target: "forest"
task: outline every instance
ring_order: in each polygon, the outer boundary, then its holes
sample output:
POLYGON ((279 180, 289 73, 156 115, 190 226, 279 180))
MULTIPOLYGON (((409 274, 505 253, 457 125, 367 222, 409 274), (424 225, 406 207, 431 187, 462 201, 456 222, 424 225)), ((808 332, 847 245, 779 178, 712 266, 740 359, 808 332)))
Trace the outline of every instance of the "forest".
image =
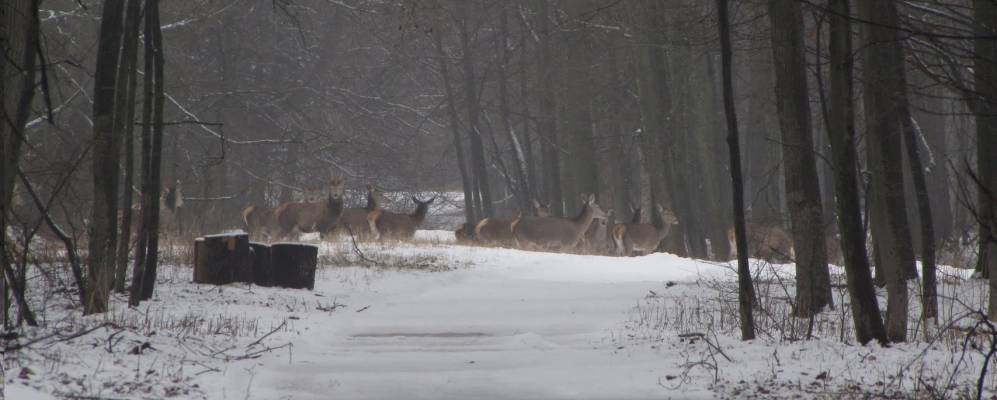
MULTIPOLYGON (((25 396, 132 396, 214 398, 226 388, 252 394, 253 375, 226 379, 220 387, 162 366, 163 378, 121 379, 127 368, 78 379, 91 365, 83 354, 70 378, 58 377, 51 352, 99 335, 119 367, 140 362, 111 344, 115 335, 156 348, 155 331, 177 340, 191 334, 237 338, 250 350, 236 355, 206 347, 196 364, 227 377, 222 364, 278 355, 284 347, 265 343, 292 337, 298 305, 317 300, 250 280, 210 281, 201 263, 223 247, 210 247, 211 235, 238 235, 247 255, 263 248, 278 272, 278 253, 311 266, 305 287, 321 297, 317 309, 332 316, 359 305, 334 300, 367 298, 371 279, 391 289, 407 287, 398 271, 415 270, 430 288, 446 276, 512 267, 501 279, 536 279, 535 263, 563 283, 595 275, 608 294, 623 290, 616 280, 649 285, 614 297, 615 313, 588 317, 610 331, 623 315, 640 315, 629 336, 694 346, 705 361, 684 363, 676 383, 734 396, 747 389, 721 379, 721 369, 751 370, 724 351, 775 351, 777 343, 809 341, 881 349, 883 363, 919 353, 918 366, 973 353, 938 376, 903 373, 876 389, 857 377, 825 393, 930 398, 992 396, 997 390, 997 294, 997 1, 981 0, 9 0, 0 3, 0 114, 0 253, 5 381, 25 396), (258 287, 286 308, 250 317, 200 311, 200 318, 187 319, 185 307, 212 304, 211 282, 222 291, 258 287), (710 322, 686 320, 684 297, 703 299, 710 322), (662 298, 665 283, 699 287, 662 298), (647 305, 677 319, 651 324, 647 305), (62 379, 79 382, 80 389, 58 388, 62 379), (949 352, 931 353, 935 343, 945 343, 949 352), (572 273, 573 262, 589 276, 572 273)), ((344 382, 347 396, 378 398, 411 390, 430 399, 499 393, 494 382, 451 392, 405 375, 397 392, 365 392, 364 380, 344 382)), ((561 397, 556 376, 517 397, 561 397)), ((378 315, 377 307, 349 319, 358 327, 406 314, 378 315)), ((468 332, 435 331, 408 335, 445 341, 468 332)), ((373 339, 396 331, 350 331, 336 337, 373 339)), ((227 304, 269 305, 239 291, 227 304)), ((563 289, 587 305, 591 299, 575 286, 563 289)), ((457 314, 436 320, 445 327, 470 316, 457 314)), ((549 290, 510 285, 510 295, 549 290)), ((776 374, 756 386, 770 389, 784 381, 776 374)), ((453 300, 476 300, 473 284, 453 300)), ((438 316, 415 301, 413 315, 438 316)), ((574 394, 596 398, 607 395, 591 388, 574 394)), ((820 397, 820 392, 799 388, 788 392, 820 397)), ((350 368, 390 368, 356 361, 350 368)), ((569 368, 577 359, 553 357, 569 368)), ((531 375, 510 373, 509 383, 531 375)))

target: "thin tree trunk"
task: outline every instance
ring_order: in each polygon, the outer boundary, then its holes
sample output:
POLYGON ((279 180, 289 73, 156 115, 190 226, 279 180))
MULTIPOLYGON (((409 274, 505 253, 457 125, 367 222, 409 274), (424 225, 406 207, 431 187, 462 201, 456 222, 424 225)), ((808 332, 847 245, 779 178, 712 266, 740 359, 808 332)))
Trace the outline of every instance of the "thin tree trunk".
POLYGON ((974 31, 979 38, 975 40, 974 75, 975 92, 980 96, 976 103, 977 162, 978 196, 979 251, 976 269, 989 278, 989 294, 988 314, 992 320, 997 318, 997 236, 997 190, 997 163, 994 156, 997 152, 997 92, 997 46, 992 37, 997 30, 997 4, 988 0, 974 0, 974 31))
POLYGON ((787 203, 790 213, 790 222, 796 261, 796 303, 795 314, 800 317, 809 317, 821 311, 824 307, 833 306, 830 287, 830 274, 828 269, 823 225, 824 221, 813 146, 804 52, 803 21, 800 3, 794 0, 769 0, 769 8, 774 62, 776 66, 776 95, 782 141, 787 203))
POLYGON ((137 46, 140 22, 140 12, 141 4, 140 0, 128 0, 124 29, 125 34, 121 60, 122 65, 118 72, 117 85, 124 89, 118 91, 115 108, 116 130, 124 136, 124 148, 125 156, 122 204, 122 215, 116 260, 115 283, 115 292, 124 293, 126 289, 126 279, 132 220, 132 192, 134 169, 134 120, 136 80, 137 46))
POLYGON ((513 124, 509 102, 508 83, 506 71, 509 60, 507 44, 509 39, 508 26, 508 12, 506 6, 502 5, 500 20, 500 33, 497 41, 500 60, 497 66, 500 104, 500 114, 503 129, 506 133, 513 154, 516 185, 513 187, 518 200, 518 208, 524 211, 529 210, 532 196, 528 178, 528 161, 522 143, 516 133, 513 124))
POLYGON ((480 121, 480 106, 475 83, 474 59, 472 54, 470 33, 468 29, 469 17, 467 12, 468 2, 460 1, 456 3, 462 51, 462 60, 465 101, 467 108, 472 170, 475 174, 478 185, 478 192, 481 197, 482 211, 484 218, 493 216, 493 204, 486 165, 487 161, 481 136, 480 121))
POLYGON ((900 131, 900 103, 895 95, 906 90, 903 74, 904 63, 898 33, 893 27, 899 25, 895 3, 887 1, 860 1, 858 9, 860 18, 873 22, 865 25, 864 62, 865 66, 863 80, 865 97, 864 101, 867 135, 867 149, 872 180, 870 187, 871 208, 874 239, 878 241, 878 256, 886 273, 888 298, 887 302, 886 323, 887 335, 890 341, 899 342, 906 341, 908 318, 908 293, 907 280, 914 269, 914 259, 907 218, 903 179, 901 149, 895 145, 903 138, 900 131))
MULTIPOLYGON (((0 3, 0 54, 4 55, 0 61, 0 259, 0 264, 28 324, 35 325, 34 317, 28 308, 24 295, 25 287, 18 288, 14 280, 9 260, 14 254, 8 242, 7 232, 15 178, 24 142, 24 127, 29 115, 35 88, 35 77, 39 35, 38 0, 8 0, 0 3)), ((0 311, 3 315, 2 326, 7 327, 7 281, 0 285, 0 311)), ((6 280, 0 275, 0 281, 6 280)))
POLYGON ((865 241, 865 232, 863 228, 856 168, 855 127, 852 78, 854 61, 852 55, 849 0, 832 0, 830 4, 830 100, 827 132, 829 137, 834 165, 834 179, 838 212, 838 225, 841 236, 841 245, 856 337, 859 343, 865 344, 874 339, 885 344, 887 339, 871 274, 865 241))
POLYGON ((120 155, 120 137, 114 129, 116 92, 125 88, 115 86, 122 35, 124 0, 107 0, 104 4, 99 40, 94 84, 93 107, 94 134, 93 159, 94 205, 89 232, 89 248, 87 301, 84 305, 84 314, 106 313, 114 275, 117 232, 116 228, 118 199, 118 170, 120 155))
POLYGON ((731 67, 732 62, 729 21, 728 17, 727 0, 717 0, 717 4, 721 50, 724 107, 727 124, 727 142, 729 149, 731 170, 734 223, 738 261, 738 293, 742 340, 752 340, 755 336, 755 330, 752 312, 754 296, 747 251, 747 245, 746 226, 744 216, 743 184, 741 173, 741 165, 736 112, 734 103, 731 67))
POLYGON ((438 29, 433 32, 435 46, 438 53, 437 57, 447 100, 448 112, 453 138, 462 185, 465 217, 465 224, 473 224, 479 219, 474 204, 474 190, 472 180, 469 173, 460 130, 460 123, 456 108, 454 92, 449 75, 448 60, 443 46, 441 33, 438 29))
POLYGON ((556 117, 556 103, 553 83, 555 72, 553 62, 551 45, 552 37, 550 21, 548 0, 538 0, 539 4, 540 46, 539 52, 540 66, 540 72, 539 76, 541 91, 539 98, 539 134, 541 142, 542 163, 544 176, 543 183, 545 200, 551 204, 551 210, 554 216, 564 215, 564 200, 561 187, 559 154, 560 150, 558 139, 556 117))
POLYGON ((163 113, 165 96, 164 91, 164 52, 159 15, 159 0, 148 0, 146 9, 148 30, 153 44, 154 79, 153 118, 152 146, 150 152, 150 174, 152 191, 151 196, 152 204, 150 210, 150 228, 148 232, 149 237, 146 260, 147 264, 143 272, 143 280, 141 300, 147 300, 151 298, 154 292, 158 266, 159 235, 160 217, 160 203, 162 183, 161 174, 163 135, 164 137, 163 113))
POLYGON ((918 133, 905 95, 901 96, 900 116, 905 146, 910 167, 917 203, 918 219, 920 223, 920 236, 922 263, 922 291, 921 296, 922 312, 926 332, 931 325, 937 325, 938 310, 937 297, 936 252, 934 223, 924 168, 918 148, 918 133), (932 324, 928 324, 929 320, 932 324))

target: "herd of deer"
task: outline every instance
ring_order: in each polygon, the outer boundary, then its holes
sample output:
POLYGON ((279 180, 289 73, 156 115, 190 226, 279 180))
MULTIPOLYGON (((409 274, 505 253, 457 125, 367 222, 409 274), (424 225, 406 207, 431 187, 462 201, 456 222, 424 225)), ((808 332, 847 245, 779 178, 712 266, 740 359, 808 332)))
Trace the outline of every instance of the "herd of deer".
POLYGON ((581 199, 582 208, 575 217, 554 217, 550 215, 550 207, 533 200, 534 215, 525 215, 521 213, 512 219, 486 218, 471 226, 463 225, 454 232, 458 242, 542 250, 581 250, 597 253, 612 253, 618 255, 653 252, 678 221, 672 212, 660 204, 656 205, 652 224, 641 223, 639 210, 635 212, 635 218, 629 223, 607 225, 609 214, 598 205, 593 194, 582 194, 581 199))
MULTIPOLYGON (((533 200, 533 215, 519 214, 512 219, 486 218, 474 224, 463 224, 454 231, 457 241, 463 244, 477 244, 538 250, 566 251, 579 250, 591 253, 629 256, 654 252, 678 222, 673 212, 661 204, 655 205, 650 223, 641 223, 641 211, 635 208, 630 223, 608 224, 609 214, 600 207, 593 194, 584 194, 580 197, 582 208, 574 217, 551 217, 550 205, 533 200)), ((348 235, 359 240, 409 240, 425 220, 429 206, 436 197, 424 201, 412 196, 415 208, 411 213, 405 214, 386 211, 381 207, 388 200, 381 191, 369 185, 366 189, 366 204, 362 207, 344 208, 343 179, 333 179, 327 189, 305 189, 303 201, 284 203, 274 208, 251 205, 242 211, 242 220, 251 236, 270 239, 295 239, 298 234, 318 232, 323 239, 348 235)), ((794 256, 791 237, 781 227, 748 223, 749 256, 774 262, 790 262, 794 256)), ((828 240, 829 259, 834 262, 841 258, 837 243, 828 240)), ((733 259, 734 237, 731 228, 728 233, 733 259)))
MULTIPOLYGON (((550 215, 550 205, 533 201, 533 215, 527 217, 521 213, 513 219, 486 218, 473 225, 463 225, 454 232, 458 242, 539 250, 578 250, 590 253, 626 256, 651 253, 657 250, 678 220, 672 211, 661 204, 656 204, 651 219, 651 223, 641 223, 641 209, 632 207, 633 217, 629 223, 607 224, 608 217, 613 211, 606 212, 600 208, 593 195, 581 195, 582 209, 575 217, 554 217, 550 215)), ((791 236, 779 226, 749 223, 747 227, 749 247, 749 257, 780 263, 790 262, 795 258, 791 236)), ((832 237, 827 241, 829 261, 840 265, 841 255, 837 241, 832 237)), ((731 250, 728 258, 735 258, 734 231, 731 227, 727 232, 731 250)))
POLYGON ((382 206, 386 199, 383 193, 369 184, 366 189, 366 203, 364 207, 344 208, 343 179, 333 179, 327 189, 305 189, 303 202, 288 202, 273 208, 250 205, 242 211, 242 220, 250 235, 255 238, 280 239, 296 238, 301 233, 319 233, 321 238, 326 239, 337 236, 349 235, 361 240, 379 240, 383 239, 404 240, 412 238, 416 230, 425 219, 430 205, 436 197, 424 201, 414 197, 412 199, 417 206, 411 214, 402 214, 383 210, 382 206))

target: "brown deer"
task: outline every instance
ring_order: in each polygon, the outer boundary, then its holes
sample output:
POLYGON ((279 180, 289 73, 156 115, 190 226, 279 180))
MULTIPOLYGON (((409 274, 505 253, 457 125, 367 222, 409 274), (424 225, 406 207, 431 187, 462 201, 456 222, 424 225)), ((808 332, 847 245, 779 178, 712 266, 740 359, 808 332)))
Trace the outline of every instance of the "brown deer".
POLYGON ((413 196, 412 199, 416 205, 416 209, 410 214, 403 214, 395 213, 383 210, 376 210, 367 214, 367 222, 370 230, 376 238, 383 240, 410 240, 414 235, 416 230, 422 223, 425 219, 429 206, 435 199, 435 197, 425 201, 422 201, 413 196))
POLYGON ((263 207, 254 205, 250 205, 243 210, 241 214, 245 227, 250 236, 256 238, 262 236, 269 240, 275 236, 279 230, 279 226, 275 214, 275 208, 263 207))
MULTIPOLYGON (((512 230, 512 223, 523 216, 521 212, 516 218, 510 219, 486 218, 482 220, 475 226, 473 237, 481 243, 497 245, 503 247, 514 247, 515 241, 512 230)), ((550 217, 550 202, 545 205, 533 199, 533 210, 535 216, 546 217, 550 217)))
POLYGON ((336 228, 334 234, 348 236, 352 234, 357 240, 369 240, 374 237, 367 221, 367 215, 371 212, 381 209, 383 203, 388 201, 384 193, 370 185, 366 186, 366 205, 362 208, 348 208, 344 209, 336 228))
MULTIPOLYGON (((615 211, 614 209, 606 210, 607 218, 603 219, 597 219, 592 222, 586 232, 581 245, 588 252, 596 254, 602 254, 609 250, 611 241, 609 227, 610 229, 609 219, 613 218, 615 211)), ((618 225, 613 223, 613 226, 618 225)))
MULTIPOLYGON (((615 225, 610 235, 617 255, 633 256, 635 251, 649 253, 655 251, 661 242, 670 232, 672 226, 678 224, 678 220, 672 211, 659 204, 655 204, 655 213, 652 224, 644 224, 636 223, 615 225)), ((634 218, 639 219, 639 215, 634 218)))
POLYGON ((523 216, 513 221, 512 226, 513 234, 517 243, 520 247, 549 249, 570 249, 576 247, 582 240, 593 220, 607 218, 606 214, 596 202, 594 195, 584 196, 583 207, 579 214, 572 218, 558 217, 523 216))
MULTIPOLYGON (((786 231, 780 227, 773 225, 767 225, 752 223, 746 224, 749 257, 760 259, 774 263, 785 263, 790 262, 795 258, 792 240, 786 231)), ((728 239, 730 243, 731 252, 730 254, 732 259, 737 256, 736 249, 734 228, 728 229, 728 239)))
POLYGON ((320 232, 320 237, 324 238, 333 231, 343 210, 342 188, 343 184, 342 179, 333 179, 330 183, 330 189, 325 198, 320 198, 316 201, 307 201, 315 199, 315 190, 309 191, 306 197, 306 202, 295 202, 282 204, 274 212, 280 231, 280 236, 287 238, 295 231, 302 233, 320 232))

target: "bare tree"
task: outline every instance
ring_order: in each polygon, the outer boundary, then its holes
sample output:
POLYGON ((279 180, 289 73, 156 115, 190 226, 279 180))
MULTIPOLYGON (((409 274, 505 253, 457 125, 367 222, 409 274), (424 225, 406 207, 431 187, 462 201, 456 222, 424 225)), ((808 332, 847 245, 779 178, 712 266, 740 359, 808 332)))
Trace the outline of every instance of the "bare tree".
POLYGON ((833 0, 830 4, 830 56, 830 100, 827 132, 829 137, 834 165, 834 179, 838 213, 838 225, 841 236, 841 245, 844 258, 847 284, 855 329, 856 339, 863 345, 874 339, 885 344, 887 339, 871 274, 869 260, 866 249, 856 171, 855 123, 853 95, 853 74, 854 60, 852 54, 849 0, 833 0))
POLYGON ((869 196, 873 239, 877 244, 877 256, 885 271, 888 296, 886 318, 887 335, 890 341, 901 342, 906 341, 908 317, 908 293, 907 282, 914 267, 914 258, 907 217, 902 170, 901 148, 894 145, 902 139, 899 120, 901 104, 896 94, 905 90, 903 79, 903 58, 898 33, 894 28, 898 23, 896 5, 893 1, 859 2, 858 15, 864 20, 865 40, 862 46, 865 66, 863 79, 864 105, 868 143, 867 150, 872 181, 869 196))
POLYGON ((137 306, 141 300, 149 300, 153 294, 158 266, 160 206, 163 129, 164 79, 164 59, 158 0, 146 0, 145 11, 145 43, 144 54, 145 64, 142 141, 142 226, 137 234, 139 237, 136 249, 136 259, 128 305, 137 306))
POLYGON ((744 213, 743 187, 736 111, 734 103, 733 88, 731 69, 732 57, 727 0, 717 0, 718 22, 721 47, 722 71, 724 107, 727 124, 727 142, 729 149, 734 203, 733 207, 735 235, 738 258, 738 283, 739 313, 741 320, 741 340, 752 340, 755 336, 755 330, 752 309, 754 301, 754 294, 747 252, 747 237, 744 213))
POLYGON ((975 91, 977 98, 971 102, 977 105, 976 119, 977 151, 978 200, 979 252, 977 259, 977 270, 988 274, 990 293, 988 311, 989 318, 997 318, 997 249, 997 239, 993 236, 997 222, 997 206, 994 199, 997 192, 997 163, 994 156, 997 152, 997 63, 997 46, 992 38, 997 29, 997 4, 991 1, 975 0, 973 4, 974 10, 973 19, 974 25, 973 30, 977 37, 974 41, 975 52, 973 74, 975 91))
POLYGON ((115 85, 119 67, 118 63, 122 39, 124 0, 109 0, 104 3, 94 83, 93 118, 94 123, 93 170, 94 204, 89 236, 88 283, 85 313, 101 313, 107 311, 110 292, 114 275, 117 232, 118 188, 118 172, 121 140, 114 128, 115 99, 119 90, 125 90, 115 85))
POLYGON ((776 96, 781 132, 787 203, 790 214, 791 231, 796 258, 796 316, 809 317, 821 311, 824 307, 833 306, 824 235, 824 222, 813 146, 803 41, 803 21, 800 3, 794 0, 770 0, 768 4, 774 63, 776 67, 776 96))

